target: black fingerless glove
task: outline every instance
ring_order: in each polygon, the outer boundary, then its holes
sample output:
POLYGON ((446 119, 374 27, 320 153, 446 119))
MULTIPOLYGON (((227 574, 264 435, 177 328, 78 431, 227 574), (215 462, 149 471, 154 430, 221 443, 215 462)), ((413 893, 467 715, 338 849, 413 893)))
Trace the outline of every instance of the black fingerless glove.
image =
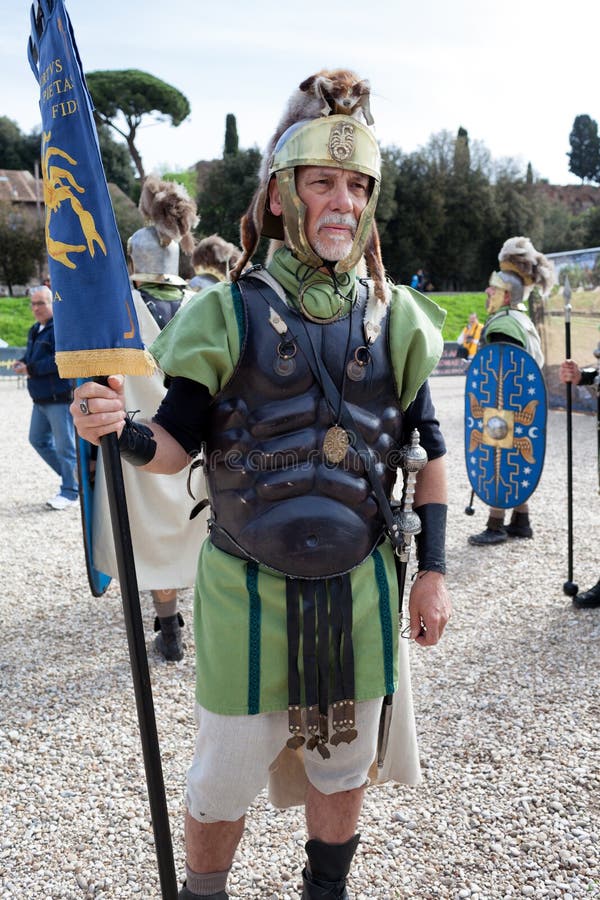
POLYGON ((445 545, 447 509, 446 504, 428 503, 414 509, 421 521, 422 531, 415 537, 418 566, 419 571, 431 571, 446 574, 445 545))
POLYGON ((143 466, 150 462, 156 454, 157 444, 153 437, 153 432, 148 426, 134 422, 128 414, 125 419, 124 427, 118 441, 118 446, 121 457, 134 466, 143 466))

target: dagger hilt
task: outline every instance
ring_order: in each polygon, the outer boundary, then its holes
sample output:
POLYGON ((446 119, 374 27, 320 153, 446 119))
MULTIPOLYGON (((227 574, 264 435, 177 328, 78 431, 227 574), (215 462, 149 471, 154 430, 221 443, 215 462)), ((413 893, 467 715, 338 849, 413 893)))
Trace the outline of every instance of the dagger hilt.
POLYGON ((396 547, 396 552, 401 562, 408 563, 410 557, 412 537, 421 532, 421 522, 418 514, 414 512, 413 507, 417 475, 427 463, 428 459, 426 451, 419 443, 420 437, 419 431, 415 428, 411 434, 410 442, 403 447, 401 453, 401 466, 403 473, 404 482, 400 507, 395 510, 394 516, 395 522, 401 535, 401 539, 396 547))

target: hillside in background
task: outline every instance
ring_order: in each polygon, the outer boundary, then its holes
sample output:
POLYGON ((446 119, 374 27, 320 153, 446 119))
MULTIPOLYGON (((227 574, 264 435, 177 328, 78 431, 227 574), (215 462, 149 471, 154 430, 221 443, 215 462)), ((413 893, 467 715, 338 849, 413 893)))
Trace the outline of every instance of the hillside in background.
POLYGON ((536 192, 542 195, 551 202, 558 202, 567 207, 573 215, 578 215, 590 208, 600 205, 600 187, 587 184, 577 185, 554 185, 543 182, 536 182, 534 186, 536 192))

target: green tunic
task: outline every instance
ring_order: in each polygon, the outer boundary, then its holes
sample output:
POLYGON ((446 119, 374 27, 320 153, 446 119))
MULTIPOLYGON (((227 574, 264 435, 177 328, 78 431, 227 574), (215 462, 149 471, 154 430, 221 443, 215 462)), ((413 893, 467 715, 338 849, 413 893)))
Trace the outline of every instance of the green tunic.
MULTIPOLYGON (((195 593, 196 699, 203 706, 216 713, 235 715, 288 709, 285 578, 273 571, 228 555, 205 540, 200 553, 195 593)), ((186 305, 156 339, 151 350, 165 373, 199 381, 214 395, 228 383, 238 362, 244 334, 239 294, 235 287, 225 282, 204 290, 186 305)), ((386 541, 365 561, 351 572, 353 607, 353 634, 357 701, 392 693, 397 688, 398 596, 392 547, 386 541)), ((393 287, 390 314, 390 342, 394 375, 402 409, 407 407, 437 363, 443 347, 440 330, 445 314, 433 301, 405 287, 393 287)), ((325 318, 335 313, 341 304, 329 277, 300 265, 286 248, 277 252, 268 270, 285 289, 289 303, 297 299, 299 282, 304 277, 303 305, 311 315, 325 318)), ((341 290, 352 302, 356 287, 354 272, 341 280, 341 290)))

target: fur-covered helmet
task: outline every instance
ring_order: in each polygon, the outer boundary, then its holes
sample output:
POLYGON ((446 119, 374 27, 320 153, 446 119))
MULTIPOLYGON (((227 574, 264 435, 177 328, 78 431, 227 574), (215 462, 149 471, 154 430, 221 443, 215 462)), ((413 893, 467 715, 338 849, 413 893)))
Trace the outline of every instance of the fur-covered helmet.
POLYGON ((128 263, 131 275, 135 274, 135 281, 184 285, 186 281, 178 276, 180 247, 187 254, 192 254, 194 241, 191 231, 198 222, 195 203, 181 184, 163 180, 152 174, 145 181, 140 198, 139 207, 147 222, 146 226, 135 232, 127 242, 128 263))
POLYGON ((371 191, 368 203, 361 215, 350 254, 335 264, 335 273, 346 272, 358 264, 363 254, 374 285, 376 298, 385 306, 389 300, 390 293, 381 256, 380 242, 374 215, 379 193, 381 163, 379 149, 373 133, 369 127, 373 122, 369 104, 369 83, 347 70, 324 70, 303 81, 290 99, 283 117, 276 129, 263 156, 259 177, 259 184, 241 221, 240 235, 243 254, 231 272, 232 281, 237 280, 257 249, 261 234, 276 241, 286 241, 298 259, 318 269, 325 263, 307 241, 304 224, 306 210, 297 193, 295 183, 295 167, 307 165, 328 166, 366 173, 371 179, 371 191), (270 179, 274 177, 277 181, 282 207, 282 217, 276 217, 270 212, 268 200, 270 179))
MULTIPOLYGON (((510 299, 509 304, 510 308, 526 311, 525 303, 534 286, 538 286, 542 296, 547 296, 556 280, 553 263, 537 250, 528 237, 519 236, 507 239, 501 249, 499 255, 500 271, 493 272, 489 280, 489 286, 494 287, 501 291, 508 291, 510 299)), ((496 312, 503 303, 499 300, 495 303, 488 302, 488 313, 496 312)))
POLYGON ((281 137, 276 145, 269 171, 269 177, 276 175, 283 215, 274 217, 265 201, 262 232, 264 236, 286 241, 298 259, 312 267, 319 268, 325 263, 308 242, 304 226, 306 208, 296 190, 295 169, 300 166, 324 166, 359 172, 371 177, 372 187, 368 203, 360 216, 350 254, 335 263, 335 273, 346 272, 355 267, 362 256, 372 228, 380 188, 381 162, 379 147, 372 131, 360 122, 346 115, 336 115, 294 123, 281 137))
POLYGON ((227 279, 231 268, 238 262, 242 254, 240 249, 217 234, 213 234, 199 241, 193 252, 192 259, 192 264, 197 274, 205 271, 227 279))

